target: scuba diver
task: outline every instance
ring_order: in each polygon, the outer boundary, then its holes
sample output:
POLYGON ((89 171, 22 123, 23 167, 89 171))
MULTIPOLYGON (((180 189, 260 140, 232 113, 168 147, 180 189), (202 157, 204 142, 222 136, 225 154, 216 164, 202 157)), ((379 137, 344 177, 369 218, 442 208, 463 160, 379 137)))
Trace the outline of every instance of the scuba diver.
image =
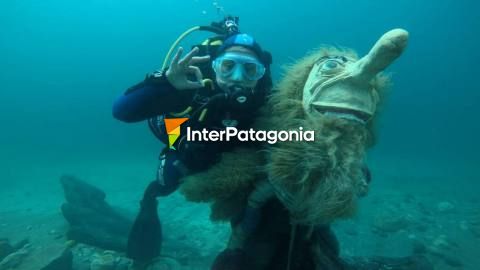
MULTIPOLYGON (((167 196, 179 188, 181 178, 188 174, 206 170, 218 160, 222 152, 228 151, 240 143, 235 140, 224 142, 202 142, 186 140, 187 126, 194 130, 225 130, 227 126, 239 129, 248 129, 255 119, 259 108, 264 104, 272 86, 270 67, 273 58, 250 35, 239 32, 238 17, 227 16, 220 22, 213 23, 209 26, 199 26, 189 29, 172 46, 166 57, 161 70, 149 75, 141 82, 131 87, 113 103, 113 115, 116 119, 126 122, 137 122, 146 120, 155 136, 165 144, 160 156, 160 163, 156 177, 147 187, 142 198, 140 210, 130 232, 127 247, 127 256, 139 263, 147 263, 160 254, 161 240, 161 227, 157 212, 157 197, 167 196), (217 35, 194 47, 191 51, 182 58, 183 48, 179 48, 167 67, 167 63, 174 49, 185 36, 196 30, 210 31, 217 35), (183 118, 184 123, 180 127, 180 135, 174 142, 169 140, 164 119, 183 118)), ((246 142, 241 142, 243 147, 248 146, 246 142)))

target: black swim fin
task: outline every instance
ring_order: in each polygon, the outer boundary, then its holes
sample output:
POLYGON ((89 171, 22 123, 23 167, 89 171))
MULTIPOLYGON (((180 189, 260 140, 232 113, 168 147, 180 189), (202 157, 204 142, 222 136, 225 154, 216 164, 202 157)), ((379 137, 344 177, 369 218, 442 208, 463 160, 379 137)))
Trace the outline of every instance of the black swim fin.
POLYGON ((140 210, 135 220, 130 232, 127 245, 127 251, 126 256, 139 263, 147 263, 160 255, 162 240, 162 232, 161 225, 157 211, 157 199, 158 181, 152 181, 145 191, 141 204, 140 210))

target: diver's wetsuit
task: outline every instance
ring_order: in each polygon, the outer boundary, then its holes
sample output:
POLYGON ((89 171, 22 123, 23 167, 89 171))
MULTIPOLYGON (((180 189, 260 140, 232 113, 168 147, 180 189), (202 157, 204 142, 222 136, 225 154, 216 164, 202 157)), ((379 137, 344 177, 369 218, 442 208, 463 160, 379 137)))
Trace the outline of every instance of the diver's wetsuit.
MULTIPOLYGON (((167 118, 188 117, 188 121, 181 125, 181 134, 185 136, 187 127, 198 130, 205 128, 211 130, 224 130, 226 123, 236 122, 235 127, 240 130, 249 128, 255 117, 258 109, 265 101, 266 92, 270 89, 271 83, 270 78, 264 82, 260 80, 255 90, 255 94, 250 102, 240 106, 225 95, 216 84, 213 90, 209 87, 195 90, 176 90, 163 75, 157 74, 149 76, 142 82, 130 88, 114 102, 113 115, 116 119, 126 122, 137 122, 161 115, 167 118), (209 109, 203 121, 198 121, 200 107, 210 100, 208 107, 201 107, 209 109), (169 113, 182 111, 189 106, 194 107, 190 114, 182 116, 174 116, 169 113), (192 100, 198 101, 192 106, 192 100)), ((178 166, 178 161, 190 172, 196 172, 207 169, 218 160, 220 153, 231 149, 240 143, 247 146, 245 142, 234 141, 226 142, 187 142, 185 138, 180 137, 174 146, 178 150, 169 150, 165 151, 162 174, 163 177, 158 177, 160 184, 157 196, 165 196, 176 190, 179 184, 179 179, 184 175, 178 166)), ((168 142, 168 135, 164 134, 163 143, 168 142)))
MULTIPOLYGON (((150 127, 154 133, 164 144, 168 145, 168 136, 163 125, 163 117, 168 118, 185 117, 189 119, 180 126, 181 135, 173 145, 175 150, 169 149, 167 145, 160 156, 162 161, 157 174, 157 178, 149 184, 144 193, 139 212, 130 232, 127 245, 127 257, 131 258, 138 262, 147 262, 160 254, 162 233, 157 211, 157 197, 169 195, 177 189, 184 174, 198 172, 206 169, 213 165, 219 158, 221 153, 231 149, 241 143, 235 140, 228 142, 190 142, 186 140, 186 128, 190 127, 195 130, 224 130, 228 126, 234 126, 239 130, 248 128, 254 120, 257 110, 265 101, 266 94, 271 89, 271 80, 269 76, 259 80, 247 103, 235 104, 235 95, 225 93, 215 84, 213 88, 208 86, 200 89, 190 90, 176 90, 162 74, 157 73, 146 77, 144 81, 130 88, 120 97, 115 102, 113 108, 113 116, 121 121, 134 122, 149 120, 150 127), (180 116, 174 112, 182 112, 180 116), (185 110, 188 106, 193 109, 185 110)), ((201 70, 204 75, 208 73, 201 70)), ((246 142, 241 142, 244 147, 246 142)))

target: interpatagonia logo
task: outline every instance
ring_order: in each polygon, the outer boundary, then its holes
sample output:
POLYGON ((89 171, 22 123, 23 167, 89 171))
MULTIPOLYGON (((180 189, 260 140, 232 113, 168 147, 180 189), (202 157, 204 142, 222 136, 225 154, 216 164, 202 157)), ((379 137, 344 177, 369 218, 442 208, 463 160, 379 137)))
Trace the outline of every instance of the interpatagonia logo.
POLYGON ((181 130, 180 129, 181 124, 182 124, 188 120, 188 118, 171 118, 169 119, 165 118, 164 121, 166 129, 167 135, 168 133, 169 148, 175 150, 176 150, 173 145, 174 145, 175 141, 180 137, 181 130))
MULTIPOLYGON (((223 130, 208 130, 204 128, 201 130, 193 130, 189 127, 187 127, 186 141, 193 142, 215 142, 230 141, 235 138, 239 141, 244 142, 253 141, 266 142, 273 145, 279 141, 285 142, 286 141, 315 141, 315 130, 303 130, 303 127, 300 127, 296 130, 254 130, 251 128, 248 130, 239 130, 234 127, 227 127, 223 130)), ((169 148, 175 150, 174 144, 181 135, 181 131, 180 126, 190 118, 169 118, 171 119, 164 118, 165 127, 168 135, 169 148)))
POLYGON ((225 130, 206 130, 205 128, 202 130, 193 130, 189 127, 187 127, 187 141, 202 142, 230 141, 235 138, 239 141, 244 142, 251 142, 253 141, 266 142, 273 145, 279 141, 284 142, 288 141, 292 142, 305 141, 309 142, 315 140, 315 130, 303 130, 303 127, 300 127, 296 130, 254 130, 251 128, 248 130, 239 130, 234 127, 226 127, 225 130))

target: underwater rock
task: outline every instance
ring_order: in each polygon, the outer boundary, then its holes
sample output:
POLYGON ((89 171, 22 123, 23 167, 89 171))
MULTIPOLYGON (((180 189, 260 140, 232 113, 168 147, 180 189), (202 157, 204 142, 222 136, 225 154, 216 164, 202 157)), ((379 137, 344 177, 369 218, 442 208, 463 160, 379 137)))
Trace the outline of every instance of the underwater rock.
POLYGON ((15 250, 13 246, 9 243, 8 239, 0 239, 0 261, 1 261, 10 254, 14 252, 15 250))
POLYGON ((182 268, 178 261, 173 258, 169 257, 159 257, 152 261, 145 270, 181 270, 182 268))
POLYGON ((97 253, 93 255, 92 263, 91 261, 90 268, 92 270, 115 270, 116 262, 116 255, 114 252, 106 250, 101 254, 97 253))
POLYGON ((105 202, 106 194, 101 190, 73 176, 67 175, 63 175, 60 180, 64 191, 65 198, 68 202, 76 205, 80 205, 88 208, 101 209, 108 207, 105 202))
POLYGON ((416 254, 426 254, 428 250, 427 246, 421 241, 415 238, 412 244, 413 248, 413 253, 416 254))
POLYGON ((76 256, 83 258, 89 258, 95 253, 95 249, 92 247, 88 246, 84 244, 77 244, 74 252, 76 256))
POLYGON ((449 255, 444 255, 443 259, 445 263, 451 267, 458 268, 462 268, 463 266, 463 264, 459 259, 449 255))
POLYGON ((427 246, 427 254, 432 256, 432 258, 439 261, 443 261, 443 262, 451 267, 460 268, 464 266, 460 259, 457 258, 452 255, 459 251, 455 250, 459 248, 459 246, 457 243, 450 239, 445 235, 440 235, 433 239, 433 240, 429 246, 427 246))
POLYGON ((432 252, 439 253, 447 252, 447 251, 452 249, 454 247, 453 246, 449 240, 448 240, 446 235, 441 235, 434 239, 434 240, 430 247, 430 251, 432 252))
POLYGON ((115 270, 129 270, 133 262, 132 261, 132 260, 125 257, 118 257, 117 260, 117 264, 115 270))
POLYGON ((119 251, 125 251, 126 247, 128 234, 133 223, 132 219, 121 213, 108 204, 105 200, 106 196, 103 191, 87 183, 72 176, 62 176, 60 180, 64 191, 67 202, 62 205, 61 209, 63 215, 70 225, 67 235, 68 239, 106 249, 111 249, 119 251))
POLYGON ((470 231, 475 237, 480 239, 480 210, 475 210, 471 215, 469 219, 468 226, 467 226, 470 231))
POLYGON ((423 256, 411 256, 396 258, 383 257, 379 256, 375 256, 373 257, 357 257, 347 258, 346 261, 347 265, 341 269, 344 270, 384 270, 382 269, 389 270, 434 270, 433 266, 427 258, 423 256))
POLYGON ((443 201, 443 202, 438 203, 437 208, 438 212, 443 213, 450 213, 454 211, 455 207, 452 203, 447 201, 443 201))
POLYGON ((40 269, 43 270, 71 270, 73 265, 73 255, 71 250, 67 248, 67 249, 62 252, 62 254, 54 259, 44 267, 40 269))
POLYGON ((416 209, 419 210, 417 211, 423 215, 423 218, 427 219, 431 217, 433 214, 431 210, 423 203, 422 202, 418 202, 416 205, 416 209))
POLYGON ((423 233, 427 232, 430 227, 427 224, 419 223, 415 225, 415 230, 421 233, 423 233))
POLYGON ((382 236, 400 231, 409 228, 410 222, 407 216, 397 214, 401 211, 397 211, 395 212, 385 212, 380 214, 375 217, 373 224, 373 229, 372 227, 373 232, 382 236))
POLYGON ((473 235, 477 238, 480 238, 480 227, 476 227, 472 226, 471 228, 470 226, 470 230, 473 235))
POLYGON ((5 257, 0 263, 0 270, 9 270, 13 268, 15 268, 21 264, 25 257, 29 255, 30 251, 30 244, 26 244, 21 248, 5 257))
POLYGON ((125 251, 127 244, 127 235, 117 235, 113 234, 107 229, 102 228, 97 226, 86 224, 82 226, 71 226, 67 233, 67 238, 73 240, 101 248, 114 250, 121 251, 125 251))
POLYGON ((73 269, 78 270, 91 270, 90 267, 91 260, 95 252, 95 248, 93 247, 88 246, 84 244, 77 244, 72 249, 73 255, 73 269))
POLYGON ((465 220, 463 220, 459 222, 459 228, 463 231, 468 231, 470 226, 469 227, 469 223, 465 220))
POLYGON ((22 248, 29 243, 29 240, 28 239, 24 239, 15 244, 12 245, 10 244, 8 239, 4 238, 0 239, 0 260, 1 262, 4 258, 18 250, 22 248))
POLYGON ((415 195, 408 193, 410 194, 405 194, 403 198, 404 203, 411 204, 416 202, 416 198, 415 195))
POLYGON ((24 239, 20 241, 13 245, 14 250, 18 250, 24 247, 30 243, 29 239, 24 239))

